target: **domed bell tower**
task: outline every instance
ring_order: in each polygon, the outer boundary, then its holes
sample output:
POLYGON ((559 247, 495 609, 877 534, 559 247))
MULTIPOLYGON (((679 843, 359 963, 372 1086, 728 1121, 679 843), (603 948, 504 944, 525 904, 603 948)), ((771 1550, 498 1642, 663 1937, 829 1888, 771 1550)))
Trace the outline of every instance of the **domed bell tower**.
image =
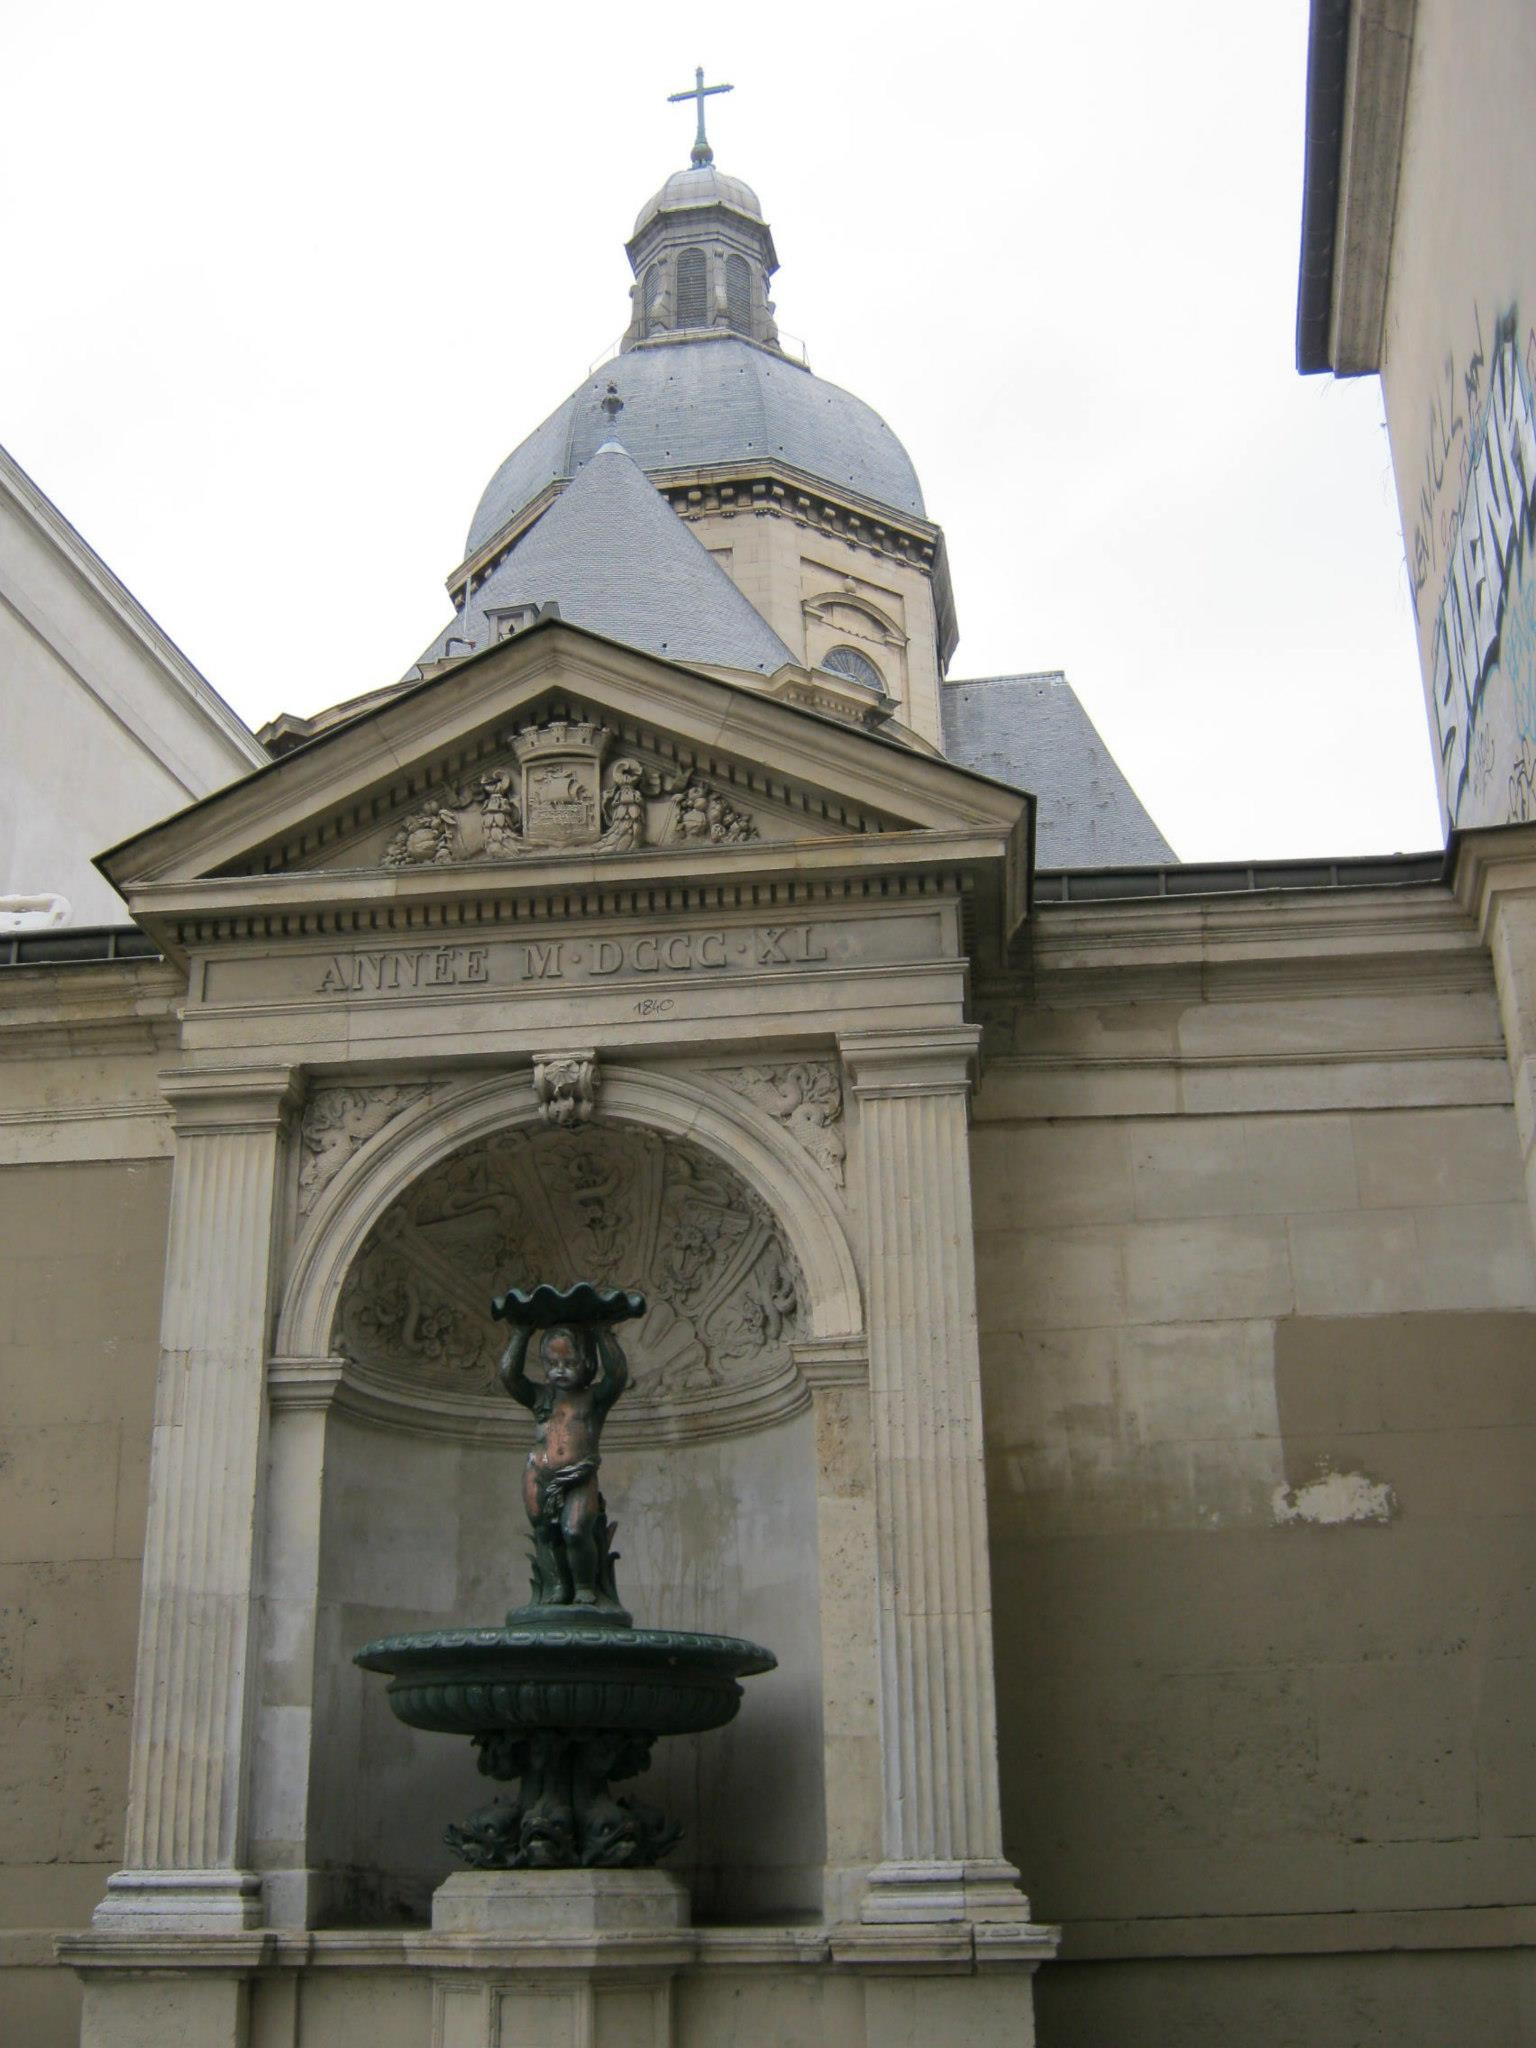
POLYGON ((730 86, 705 86, 699 69, 694 90, 670 97, 697 100, 698 126, 689 169, 674 173, 641 210, 626 251, 636 282, 631 288, 632 318, 620 345, 624 352, 647 342, 712 333, 734 334, 775 351, 780 346, 767 284, 778 265, 773 241, 756 194, 744 182, 718 172, 705 131, 704 100, 709 95, 732 90, 730 86))

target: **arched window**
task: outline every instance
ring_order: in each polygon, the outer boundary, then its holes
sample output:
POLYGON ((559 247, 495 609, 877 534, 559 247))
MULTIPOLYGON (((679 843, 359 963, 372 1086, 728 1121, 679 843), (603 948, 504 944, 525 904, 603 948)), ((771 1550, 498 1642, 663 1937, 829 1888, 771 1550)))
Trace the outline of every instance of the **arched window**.
POLYGON ((708 284, 708 269, 706 253, 702 248, 693 247, 683 249, 677 260, 676 326, 684 330, 709 326, 708 284))
POLYGON ((645 334, 650 335, 659 325, 657 315, 665 297, 665 275, 663 265, 658 262, 652 264, 646 272, 644 288, 644 302, 645 334))
POLYGON ((740 254, 732 253, 727 257, 725 273, 728 325, 735 331, 746 334, 751 332, 752 277, 749 264, 740 254))
POLYGON ((848 645, 839 645, 831 648, 822 656, 819 665, 823 669, 857 683, 883 696, 886 692, 884 681, 876 665, 860 651, 848 645))

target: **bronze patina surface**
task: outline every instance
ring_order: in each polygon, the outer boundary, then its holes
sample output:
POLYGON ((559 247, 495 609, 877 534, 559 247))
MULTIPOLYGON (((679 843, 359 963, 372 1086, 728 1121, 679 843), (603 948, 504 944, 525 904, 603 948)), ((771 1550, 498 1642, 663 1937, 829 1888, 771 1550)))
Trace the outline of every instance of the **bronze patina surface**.
POLYGON ((682 1831, 648 1806, 613 1794, 609 1786, 646 1770, 656 1737, 719 1728, 735 1716, 743 1693, 737 1678, 775 1669, 773 1653, 750 1642, 720 1635, 633 1627, 617 1596, 611 1526, 598 1482, 602 1422, 629 1382, 629 1367, 613 1326, 646 1313, 642 1294, 579 1284, 563 1291, 544 1285, 498 1297, 491 1313, 513 1327, 499 1370, 508 1392, 532 1412, 536 1433, 522 1488, 533 1542, 532 1600, 508 1614, 505 1627, 450 1629, 381 1638, 355 1653, 356 1664, 390 1675, 389 1702, 398 1719, 415 1728, 470 1735, 484 1775, 521 1784, 516 1799, 496 1800, 445 1832, 450 1846, 475 1868, 648 1866, 674 1845, 682 1831), (533 1379, 526 1370, 531 1349, 544 1376, 533 1379))

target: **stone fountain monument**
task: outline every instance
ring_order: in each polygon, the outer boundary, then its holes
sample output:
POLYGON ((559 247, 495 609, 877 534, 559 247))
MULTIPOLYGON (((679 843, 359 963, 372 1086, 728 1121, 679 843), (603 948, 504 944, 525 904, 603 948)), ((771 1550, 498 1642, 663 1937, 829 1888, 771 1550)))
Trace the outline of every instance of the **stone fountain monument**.
POLYGON ((508 1394, 532 1411, 536 1431, 523 1476, 523 1499, 532 1535, 532 1596, 497 1628, 470 1627, 384 1637, 355 1653, 360 1667, 390 1675, 390 1708, 408 1726, 471 1737, 484 1775, 520 1783, 516 1798, 498 1798, 446 1831, 446 1840, 473 1870, 449 1879, 433 1898, 436 1933, 505 1937, 587 1927, 594 1932, 687 1925, 688 1903, 683 1885, 653 1868, 681 1833, 652 1807, 610 1789, 644 1772, 657 1737, 721 1727, 735 1716, 743 1693, 737 1678, 774 1669, 775 1656, 753 1643, 725 1636, 635 1627, 617 1596, 613 1536, 598 1478, 603 1421, 628 1384, 629 1368, 615 1326, 646 1313, 644 1296, 582 1283, 560 1291, 546 1284, 498 1297, 490 1312, 512 1327, 499 1372, 508 1394), (533 1349, 540 1377, 526 1370, 533 1349))

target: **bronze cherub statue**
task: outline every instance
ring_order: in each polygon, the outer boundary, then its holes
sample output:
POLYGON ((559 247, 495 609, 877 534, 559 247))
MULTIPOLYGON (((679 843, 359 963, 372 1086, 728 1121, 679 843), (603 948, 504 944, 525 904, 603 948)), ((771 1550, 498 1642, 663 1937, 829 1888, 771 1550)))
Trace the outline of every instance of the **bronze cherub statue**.
POLYGON ((600 1437, 607 1414, 629 1383, 629 1367, 612 1325, 645 1314, 646 1302, 639 1293, 597 1289, 585 1283, 564 1291, 541 1285, 530 1293, 514 1290, 494 1301, 492 1315, 514 1325, 498 1370, 508 1393, 533 1413, 537 1434, 524 1471, 523 1500, 533 1534, 532 1608, 573 1607, 593 1611, 593 1618, 616 1619, 623 1615, 615 1586, 612 1535, 598 1481, 600 1437), (537 1354, 545 1374, 541 1382, 530 1378, 524 1368, 534 1335, 541 1331, 537 1354))

